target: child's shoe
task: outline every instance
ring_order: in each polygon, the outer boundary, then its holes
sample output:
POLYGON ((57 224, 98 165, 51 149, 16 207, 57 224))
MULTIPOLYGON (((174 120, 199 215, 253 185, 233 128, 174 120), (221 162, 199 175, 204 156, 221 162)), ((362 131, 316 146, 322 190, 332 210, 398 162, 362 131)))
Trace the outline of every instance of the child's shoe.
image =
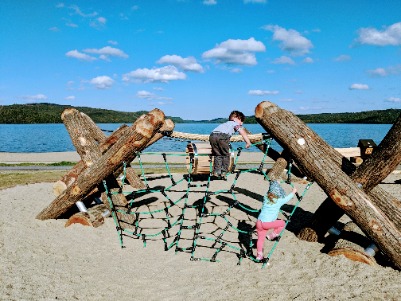
POLYGON ((221 175, 221 179, 225 181, 227 181, 227 177, 226 173, 222 173, 221 175))
POLYGON ((216 178, 214 179, 219 179, 220 178, 220 174, 216 173, 218 172, 213 172, 212 175, 212 177, 216 178))
POLYGON ((258 253, 256 259, 256 260, 261 261, 264 257, 263 258, 263 253, 258 253))
POLYGON ((279 236, 279 234, 278 234, 273 231, 270 233, 269 233, 266 235, 267 239, 272 241, 273 240, 279 236))

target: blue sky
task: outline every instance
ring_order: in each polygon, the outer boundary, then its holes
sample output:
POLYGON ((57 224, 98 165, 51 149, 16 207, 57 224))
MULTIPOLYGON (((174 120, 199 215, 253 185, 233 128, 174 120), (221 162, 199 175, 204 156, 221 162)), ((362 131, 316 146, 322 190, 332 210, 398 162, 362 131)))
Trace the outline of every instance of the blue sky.
POLYGON ((353 112, 401 107, 401 0, 376 1, 362 0, 313 1, 259 0, 142 0, 85 1, 2 0, 0 4, 0 105, 42 102, 94 107, 123 111, 151 110, 156 107, 164 111, 166 115, 198 120, 225 117, 234 109, 243 111, 246 116, 253 115, 256 105, 263 100, 270 100, 279 106, 296 114, 312 114, 326 112, 353 112))

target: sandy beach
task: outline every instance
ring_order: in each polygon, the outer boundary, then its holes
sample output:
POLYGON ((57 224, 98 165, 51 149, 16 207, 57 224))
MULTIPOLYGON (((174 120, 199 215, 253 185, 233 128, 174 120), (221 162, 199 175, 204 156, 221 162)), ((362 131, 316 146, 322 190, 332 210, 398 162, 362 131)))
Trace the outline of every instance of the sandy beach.
MULTIPOLYGON (((210 213, 216 213, 213 219, 203 218, 199 231, 207 238, 224 232, 223 238, 234 248, 224 248, 216 255, 217 263, 206 260, 192 261, 190 252, 176 251, 175 247, 165 250, 165 243, 161 236, 153 236, 165 223, 166 217, 157 213, 141 217, 140 222, 143 234, 150 235, 145 244, 142 239, 124 237, 125 248, 121 249, 115 223, 111 217, 107 218, 104 224, 97 228, 75 225, 65 228, 66 219, 40 221, 34 217, 54 200, 51 183, 28 184, 2 190, 0 195, 1 273, 0 300, 238 300, 401 300, 401 272, 384 265, 373 266, 348 260, 342 256, 332 257, 323 252, 324 244, 301 241, 296 236, 297 232, 309 219, 326 196, 317 184, 313 184, 300 204, 265 268, 247 257, 238 265, 238 250, 246 247, 240 234, 235 228, 250 229, 254 226, 263 195, 267 190, 267 182, 260 173, 243 171, 237 179, 231 174, 226 181, 212 181, 208 189, 212 192, 205 208, 210 213), (236 199, 245 207, 234 206, 224 219, 219 215, 225 212, 236 199), (232 193, 225 193, 232 185, 236 186, 232 193), (233 225, 224 233, 228 221, 233 225), (243 208, 253 208, 256 212, 249 212, 243 208)), ((9 153, 0 153, 0 162, 45 162, 78 161, 80 156, 73 153, 63 153, 14 155, 9 153)), ((138 196, 138 211, 163 209, 168 203, 160 192, 138 196)), ((193 204, 202 199, 205 194, 204 179, 194 180, 186 203, 193 204)), ((393 172, 380 186, 399 199, 401 187, 397 182, 401 176, 393 172)), ((205 239, 199 239, 195 254, 195 258, 211 258, 215 251, 205 239)), ((151 187, 165 187, 171 185, 171 179, 165 175, 150 175, 146 178, 151 187)), ((166 193, 174 201, 179 200, 186 188, 187 182, 183 181, 166 193)), ((169 210, 172 221, 183 212, 184 206, 179 202, 169 210)), ((192 243, 190 231, 186 230, 181 235, 179 244, 192 243)), ((187 224, 192 226, 197 218, 190 209, 186 209, 187 224)), ((173 226, 167 239, 167 245, 172 243, 178 231, 177 226, 173 226)), ((294 207, 296 199, 283 207, 284 211, 291 211, 294 207)), ((274 243, 265 240, 265 257, 274 243)), ((301 193, 305 187, 304 182, 296 182, 295 185, 301 193)), ((184 176, 173 172, 173 177, 177 182, 184 176)), ((350 219, 345 215, 340 221, 344 223, 350 219)), ((288 192, 290 187, 286 184, 285 188, 288 192)))

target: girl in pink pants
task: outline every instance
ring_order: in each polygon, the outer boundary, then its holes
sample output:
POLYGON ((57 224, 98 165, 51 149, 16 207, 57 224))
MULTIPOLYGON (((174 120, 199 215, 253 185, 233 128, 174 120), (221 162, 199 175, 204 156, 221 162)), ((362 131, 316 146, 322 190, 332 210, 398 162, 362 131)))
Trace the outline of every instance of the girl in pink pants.
POLYGON ((270 240, 272 240, 279 236, 281 231, 285 228, 285 221, 278 219, 278 215, 280 211, 281 206, 291 200, 297 191, 296 188, 293 188, 292 192, 286 196, 284 190, 277 181, 271 181, 268 192, 264 197, 262 208, 257 221, 256 226, 258 236, 257 245, 257 255, 256 260, 263 260, 263 251, 264 241, 266 237, 270 240), (268 229, 274 229, 271 233, 267 234, 268 229))

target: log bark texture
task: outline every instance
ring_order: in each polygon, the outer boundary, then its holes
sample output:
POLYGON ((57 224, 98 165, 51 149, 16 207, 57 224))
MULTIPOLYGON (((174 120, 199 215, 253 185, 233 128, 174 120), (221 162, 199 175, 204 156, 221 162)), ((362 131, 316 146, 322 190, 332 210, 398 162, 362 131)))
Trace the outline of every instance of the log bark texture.
POLYGON ((98 160, 91 166, 85 169, 78 177, 74 183, 70 186, 61 194, 46 208, 41 211, 36 218, 43 220, 45 219, 56 218, 66 211, 76 202, 80 200, 97 185, 104 179, 113 174, 113 172, 125 162, 131 162, 135 157, 137 151, 141 151, 164 122, 164 113, 158 109, 154 109, 149 113, 138 118, 134 124, 130 128, 127 134, 122 137, 98 160))
MULTIPOLYGON (((401 229, 401 202, 390 194, 376 186, 383 180, 401 163, 401 114, 382 141, 368 159, 364 160, 360 166, 355 170, 348 173, 353 181, 361 185, 361 188, 371 196, 375 205, 385 213, 398 229, 401 229)), ((321 241, 328 230, 332 226, 340 219, 344 212, 328 197, 319 207, 316 211, 309 225, 300 231, 298 237, 304 240, 311 241, 321 241)))
MULTIPOLYGON (((333 162, 333 157, 338 157, 341 162, 344 158, 308 127, 297 117, 293 114, 287 111, 281 109, 272 103, 268 102, 262 102, 255 108, 255 116, 257 120, 265 129, 271 133, 279 143, 290 151, 295 161, 307 174, 311 178, 315 180, 318 184, 345 213, 352 218, 367 236, 371 238, 387 257, 399 268, 401 268, 401 234, 390 219, 377 207, 369 196, 354 183, 343 169, 348 167, 344 163, 341 168, 333 162)), ((382 202, 387 202, 390 200, 385 200, 382 202)), ((348 160, 345 161, 352 165, 348 160)))
MULTIPOLYGON (((77 152, 86 166, 90 166, 102 155, 98 147, 98 143, 92 133, 96 133, 96 139, 100 139, 98 136, 100 135, 95 128, 98 128, 90 118, 85 114, 73 108, 67 108, 62 112, 61 118, 70 136, 72 142, 77 152)), ((101 141, 105 140, 106 136, 102 133, 103 136, 101 141)))
POLYGON ((374 149, 372 154, 366 159, 363 162, 355 172, 353 176, 354 181, 362 185, 363 189, 368 191, 384 180, 389 174, 397 168, 401 161, 401 115, 400 115, 390 129, 379 145, 374 149))
MULTIPOLYGON (((84 125, 88 127, 85 129, 86 134, 93 133, 97 133, 96 137, 93 137, 93 140, 100 140, 98 146, 92 146, 99 148, 101 154, 108 150, 125 132, 129 127, 126 125, 121 126, 108 137, 103 134, 103 132, 99 133, 97 125, 92 122, 88 122, 84 125), (101 134, 103 135, 103 139, 100 139, 101 134)), ((80 161, 63 176, 60 180, 53 184, 53 192, 55 196, 59 195, 76 180, 79 174, 87 167, 87 163, 85 162, 86 156, 82 156, 80 161)), ((84 152, 83 151, 79 142, 77 131, 74 127, 82 117, 78 110, 73 109, 69 109, 68 114, 64 114, 64 118, 62 118, 67 130, 71 129, 75 133, 69 133, 74 145, 74 147, 76 143, 80 149, 80 152, 84 152), (76 118, 78 121, 75 121, 76 118)), ((99 156, 98 150, 95 151, 99 156)))

